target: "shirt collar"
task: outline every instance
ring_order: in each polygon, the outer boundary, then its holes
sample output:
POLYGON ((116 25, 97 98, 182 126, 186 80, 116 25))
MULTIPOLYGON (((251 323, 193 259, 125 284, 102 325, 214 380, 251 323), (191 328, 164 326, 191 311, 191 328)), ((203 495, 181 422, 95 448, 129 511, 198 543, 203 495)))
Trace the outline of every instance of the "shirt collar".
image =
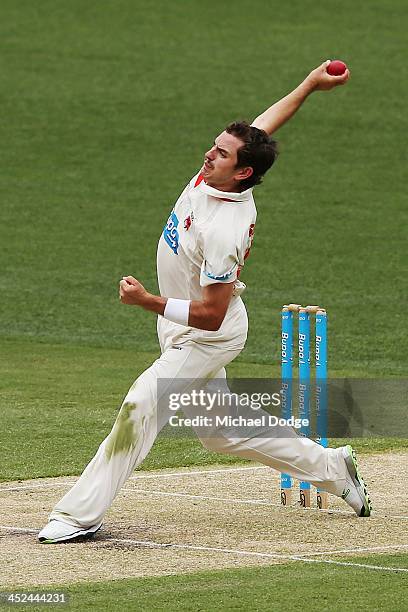
POLYGON ((237 202, 242 202, 249 201, 252 196, 253 187, 250 188, 242 192, 228 192, 222 191, 208 185, 202 180, 198 186, 198 189, 211 196, 224 201, 237 202))

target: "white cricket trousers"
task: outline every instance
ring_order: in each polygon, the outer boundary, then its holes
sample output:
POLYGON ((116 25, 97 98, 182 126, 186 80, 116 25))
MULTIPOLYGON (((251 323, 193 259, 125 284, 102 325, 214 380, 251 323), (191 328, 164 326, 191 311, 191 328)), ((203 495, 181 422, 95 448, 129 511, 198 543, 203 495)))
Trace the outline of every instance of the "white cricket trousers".
MULTIPOLYGON (((126 395, 112 430, 100 446, 96 454, 74 486, 56 505, 49 519, 60 519, 75 526, 89 527, 101 521, 125 481, 142 462, 150 450, 158 433, 167 422, 171 414, 168 410, 160 409, 157 380, 162 379, 171 380, 180 379, 180 392, 188 392, 199 378, 208 380, 211 388, 211 379, 225 379, 225 366, 239 354, 241 349, 229 349, 187 341, 177 347, 169 346, 155 362, 139 376, 126 395)), ((290 427, 275 427, 271 433, 275 437, 229 438, 227 432, 219 427, 211 437, 201 438, 203 445, 213 451, 232 454, 259 462, 339 496, 345 485, 346 469, 341 449, 327 449, 307 438, 299 437, 290 427)), ((162 390, 159 385, 159 395, 164 395, 164 384, 162 390)))

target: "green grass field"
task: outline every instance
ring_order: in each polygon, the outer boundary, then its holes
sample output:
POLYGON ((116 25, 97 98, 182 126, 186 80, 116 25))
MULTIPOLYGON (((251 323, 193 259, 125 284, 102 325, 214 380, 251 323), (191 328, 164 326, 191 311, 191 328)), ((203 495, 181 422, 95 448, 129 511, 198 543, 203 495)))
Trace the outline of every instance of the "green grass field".
MULTIPOLYGON (((157 240, 178 193, 201 165, 204 152, 229 120, 251 119, 298 84, 323 59, 338 57, 348 62, 353 76, 347 86, 331 93, 315 93, 290 123, 276 134, 281 150, 279 161, 256 192, 258 218, 253 249, 242 276, 248 287, 244 295, 251 323, 247 346, 228 371, 233 377, 266 377, 279 375, 280 307, 287 301, 324 304, 329 314, 329 369, 332 376, 403 377, 407 371, 406 320, 401 306, 407 293, 406 204, 403 170, 407 155, 404 129, 406 68, 402 52, 407 24, 405 4, 399 0, 364 3, 265 2, 261 0, 226 2, 113 0, 2 1, 0 24, 1 109, 0 142, 0 301, 1 377, 0 481, 79 473, 109 430, 122 399, 133 380, 158 354, 154 315, 118 303, 118 279, 132 273, 156 293, 155 256, 157 240)), ((191 592, 197 596, 197 609, 265 609, 275 586, 296 581, 296 597, 286 608, 295 610, 304 597, 324 609, 336 610, 336 591, 354 583, 355 607, 399 609, 376 573, 361 573, 364 589, 357 589, 352 569, 302 565, 298 584, 299 564, 239 574, 148 579, 85 587, 72 587, 73 599, 93 597, 73 609, 115 608, 119 595, 130 592, 141 601, 139 609, 176 609, 169 593, 177 587, 178 609, 190 609, 191 592), (324 603, 316 600, 320 587, 324 603)), ((177 440, 160 438, 143 466, 148 469, 238 461, 206 452, 195 439, 177 440)), ((374 451, 408 447, 405 439, 359 440, 358 450, 374 451)))
MULTIPOLYGON (((291 610, 299 610, 310 609, 319 608, 323 610, 344 610, 344 601, 339 595, 339 580, 346 580, 354 583, 347 595, 353 602, 353 606, 361 610, 373 610, 373 600, 377 608, 400 609, 400 594, 396 595, 399 586, 399 575, 389 573, 379 579, 376 572, 365 574, 363 579, 355 579, 353 568, 348 568, 344 574, 345 567, 316 564, 306 564, 299 578, 299 566, 290 565, 258 569, 235 570, 207 573, 203 572, 183 577, 168 577, 164 579, 142 579, 139 583, 123 581, 102 586, 94 584, 92 606, 100 607, 106 599, 106 590, 110 591, 125 609, 134 609, 131 602, 137 601, 142 610, 162 609, 169 610, 191 610, 191 602, 193 598, 197 610, 244 610, 281 609, 282 604, 291 610), (295 584, 297 588, 287 588, 295 584)), ((407 567, 407 556, 392 556, 386 557, 382 556, 377 558, 382 565, 390 567, 396 562, 402 567, 407 567)), ((79 610, 83 604, 83 589, 78 587, 69 591, 73 610, 77 604, 79 610)), ((366 564, 374 562, 372 558, 356 558, 353 562, 366 564)))
MULTIPOLYGON (((133 381, 136 372, 141 372, 157 357, 156 353, 135 352, 130 349, 102 348, 32 342, 25 339, 14 340, 7 338, 2 345, 7 355, 2 384, 3 422, 0 451, 0 481, 78 474, 92 457, 98 445, 109 432, 125 393, 133 381)), ((205 450, 195 436, 176 437, 170 432, 164 432, 158 439, 143 465, 143 469, 239 462, 237 457, 215 454, 205 450)), ((230 365, 229 372, 232 377, 248 377, 266 378, 278 375, 279 367, 236 361, 230 365)), ((359 451, 368 452, 408 448, 408 439, 383 437, 354 440, 359 451)), ((334 439, 333 444, 337 446, 350 441, 334 439)))
MULTIPOLYGON (((201 572, 185 576, 168 576, 164 578, 145 578, 138 580, 125 580, 74 586, 67 589, 63 587, 53 587, 54 592, 65 593, 69 598, 69 610, 139 610, 143 611, 158 610, 174 611, 179 610, 278 610, 285 609, 297 611, 318 609, 330 611, 343 612, 346 604, 345 597, 356 610, 368 611, 385 609, 395 611, 403 610, 401 604, 400 575, 391 572, 378 576, 377 572, 368 570, 364 575, 355 576, 355 568, 333 565, 305 563, 299 575, 299 565, 293 564, 255 569, 243 569, 213 572, 201 572), (342 592, 338 584, 345 581, 350 585, 346 593, 342 592)), ((380 555, 376 558, 385 567, 392 567, 396 562, 400 567, 407 568, 407 557, 395 555, 389 556, 380 555)), ((373 558, 357 557, 352 562, 363 564, 373 564, 373 558)), ((347 559, 338 559, 338 561, 347 563, 347 559)), ((35 609, 47 609, 44 605, 35 609)))

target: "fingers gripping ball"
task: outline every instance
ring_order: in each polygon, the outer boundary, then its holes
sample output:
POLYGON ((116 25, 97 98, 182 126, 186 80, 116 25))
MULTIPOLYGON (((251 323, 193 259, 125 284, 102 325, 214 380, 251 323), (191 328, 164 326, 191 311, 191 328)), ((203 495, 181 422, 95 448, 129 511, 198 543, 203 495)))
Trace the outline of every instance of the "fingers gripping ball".
POLYGON ((343 62, 339 60, 332 60, 326 69, 328 74, 334 76, 339 76, 343 74, 347 69, 347 65, 343 62))

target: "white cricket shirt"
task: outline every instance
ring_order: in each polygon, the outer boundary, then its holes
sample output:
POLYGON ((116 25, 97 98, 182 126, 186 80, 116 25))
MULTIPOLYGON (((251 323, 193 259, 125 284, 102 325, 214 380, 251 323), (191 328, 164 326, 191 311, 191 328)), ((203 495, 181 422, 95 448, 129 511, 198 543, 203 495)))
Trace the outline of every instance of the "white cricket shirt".
POLYGON ((239 279, 239 274, 250 251, 256 219, 256 209, 251 188, 240 193, 220 191, 207 185, 199 173, 188 184, 178 199, 169 217, 159 241, 157 253, 157 271, 160 294, 165 297, 193 300, 202 300, 202 287, 215 283, 229 283, 235 281, 234 293, 222 326, 216 333, 183 326, 166 320, 159 315, 158 327, 159 337, 164 334, 167 340, 171 335, 173 344, 185 337, 206 343, 210 342, 227 341, 237 335, 236 326, 247 327, 245 306, 239 296, 246 287, 239 279))

